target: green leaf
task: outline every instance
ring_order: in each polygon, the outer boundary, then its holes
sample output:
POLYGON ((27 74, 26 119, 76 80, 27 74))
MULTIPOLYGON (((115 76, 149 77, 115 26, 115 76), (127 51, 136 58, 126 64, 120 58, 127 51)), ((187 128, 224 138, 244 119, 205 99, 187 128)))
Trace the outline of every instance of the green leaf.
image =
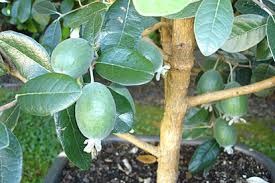
POLYGON ((199 123, 205 123, 205 125, 209 122, 211 115, 211 113, 210 113, 206 110, 202 108, 191 108, 187 113, 184 120, 184 125, 189 125, 187 126, 193 125, 199 123))
POLYGON ((216 52, 225 42, 229 38, 232 28, 234 15, 233 14, 233 9, 230 0, 212 0, 210 1, 204 0, 200 5, 195 17, 195 21, 194 25, 195 35, 197 42, 199 48, 203 55, 208 56, 216 52))
POLYGON ((141 34, 144 29, 144 23, 146 19, 138 14, 134 8, 130 0, 120 0, 114 2, 106 13, 104 26, 102 30, 100 42, 102 51, 114 46, 123 46, 129 48, 134 48, 137 41, 141 38, 141 34))
POLYGON ((204 123, 200 124, 199 123, 191 127, 185 126, 183 130, 183 139, 186 140, 194 140, 198 139, 203 138, 205 139, 207 136, 209 132, 209 128, 201 128, 201 126, 205 125, 204 123))
POLYGON ((9 58, 11 63, 8 64, 14 65, 21 75, 27 79, 33 78, 50 71, 51 67, 49 63, 49 56, 47 52, 41 45, 31 38, 23 34, 11 31, 5 31, 0 33, 0 48, 2 48, 5 53, 9 58))
POLYGON ((240 53, 230 53, 222 51, 219 51, 220 54, 221 52, 223 56, 225 61, 228 61, 232 63, 248 63, 249 61, 249 60, 244 54, 240 53))
POLYGON ((141 15, 146 16, 163 16, 168 15, 179 12, 181 10, 191 3, 197 1, 195 0, 160 0, 149 0, 151 1, 143 0, 133 0, 134 5, 136 9, 141 15))
POLYGON ((50 16, 45 14, 41 14, 36 11, 34 7, 36 6, 36 4, 42 1, 45 1, 43 0, 36 0, 33 5, 32 10, 32 18, 43 27, 41 28, 44 29, 48 24, 50 20, 50 16))
POLYGON ((17 105, 13 107, 4 111, 0 112, 0 122, 4 123, 7 126, 12 132, 17 124, 20 114, 20 110, 18 105, 17 105))
POLYGON ((267 16, 268 14, 256 4, 251 0, 239 0, 234 4, 236 5, 234 5, 238 12, 240 12, 242 14, 258 14, 263 16, 267 16))
POLYGON ((54 21, 48 26, 42 38, 41 43, 47 50, 49 54, 50 53, 51 53, 56 46, 61 42, 62 38, 62 34, 60 22, 58 21, 54 21))
POLYGON ((267 21, 267 26, 266 31, 268 43, 270 49, 273 57, 275 61, 275 36, 274 38, 275 30, 275 24, 274 19, 275 21, 275 16, 273 16, 273 18, 270 16, 267 21))
POLYGON ((126 87, 114 83, 110 85, 109 88, 115 101, 116 107, 116 119, 115 126, 113 132, 114 133, 124 133, 129 132, 132 128, 134 122, 135 110, 135 106, 134 101, 131 95, 126 87))
POLYGON ((63 14, 68 12, 72 10, 74 6, 74 0, 64 0, 61 2, 60 9, 63 14))
POLYGON ((74 105, 70 107, 69 108, 62 111, 54 114, 54 118, 55 122, 57 135, 60 142, 69 160, 73 162, 79 168, 87 170, 90 166, 91 160, 91 155, 83 151, 85 147, 84 142, 86 138, 85 138, 79 130, 77 124, 76 125, 75 112, 75 105, 74 105))
POLYGON ((1 150, 1 149, 5 148, 9 146, 9 135, 6 127, 2 122, 1 120, 0 125, 0 152, 1 150))
POLYGON ((193 155, 188 167, 188 170, 193 173, 197 173, 203 171, 203 170, 208 168, 215 163, 216 160, 218 155, 220 154, 220 149, 218 143, 213 139, 211 139, 206 141, 198 147, 193 155))
POLYGON ((256 52, 256 61, 264 61, 268 60, 272 58, 272 56, 268 43, 266 38, 264 39, 257 45, 256 52))
POLYGON ((45 15, 55 14, 57 13, 57 9, 56 9, 55 5, 48 0, 45 0, 41 1, 35 4, 34 7, 37 12, 41 14, 47 14, 45 15))
MULTIPOLYGON (((267 79, 273 76, 275 76, 275 67, 271 65, 267 64, 259 64, 254 70, 253 68, 251 79, 251 83, 255 83, 261 81, 265 79, 267 79)), ((260 97, 265 97, 270 95, 274 92, 274 88, 270 88, 256 93, 254 94, 260 97)))
POLYGON ((244 51, 256 45, 262 40, 263 40, 266 34, 265 32, 266 26, 266 20, 263 16, 251 14, 245 14, 247 15, 242 15, 235 17, 232 32, 229 38, 226 42, 222 47, 222 49, 228 52, 237 52, 244 51))
POLYGON ((22 173, 23 155, 21 147, 17 139, 12 133, 9 129, 7 129, 9 137, 9 146, 0 150, 0 172, 1 182, 6 183, 20 183, 22 173))
POLYGON ((64 17, 64 26, 74 28, 76 28, 83 24, 87 23, 92 17, 96 15, 106 11, 107 8, 105 4, 100 2, 94 2, 92 3, 91 3, 82 8, 81 9, 69 14, 64 17))
POLYGON ((81 37, 85 39, 90 42, 90 43, 95 44, 96 40, 99 38, 100 32, 101 32, 104 20, 105 12, 100 12, 91 17, 87 23, 82 25, 81 37))
POLYGON ((26 22, 29 18, 31 14, 31 8, 32 2, 29 0, 18 0, 14 2, 12 6, 11 13, 11 17, 15 18, 16 19, 21 23, 22 23, 26 22))
POLYGON ((152 62, 154 69, 155 73, 161 66, 162 68, 163 62, 163 56, 159 49, 154 45, 150 39, 142 38, 138 43, 136 47, 137 51, 142 54, 145 58, 152 62))
POLYGON ((99 58, 99 62, 96 65, 96 70, 99 75, 106 79, 118 84, 125 85, 139 85, 147 83, 152 80, 154 75, 153 70, 153 64, 139 53, 135 51, 129 49, 123 48, 112 48, 105 51, 103 55, 99 58))
POLYGON ((49 73, 35 78, 27 82, 20 90, 19 94, 16 95, 17 101, 21 109, 26 112, 35 115, 42 116, 51 115, 55 113, 65 109, 73 104, 80 97, 81 93, 81 89, 78 83, 72 78, 66 75, 62 74, 53 73, 49 73))
POLYGON ((200 1, 194 2, 188 5, 180 11, 174 14, 169 15, 165 16, 165 18, 172 19, 182 19, 194 17, 202 1, 203 0, 198 0, 200 1))

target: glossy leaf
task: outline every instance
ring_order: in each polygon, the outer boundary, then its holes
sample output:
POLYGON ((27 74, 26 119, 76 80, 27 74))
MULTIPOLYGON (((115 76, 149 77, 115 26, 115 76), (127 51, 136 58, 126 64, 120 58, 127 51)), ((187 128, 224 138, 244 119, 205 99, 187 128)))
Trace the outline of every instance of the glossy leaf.
POLYGON ((238 12, 240 12, 242 14, 258 14, 263 16, 267 16, 268 14, 256 4, 251 0, 239 0, 234 4, 236 5, 234 5, 238 12))
POLYGON ((153 76, 153 64, 139 53, 135 51, 129 49, 123 48, 112 48, 105 51, 103 55, 99 58, 99 62, 96 65, 96 70, 99 75, 106 79, 118 84, 125 85, 138 85, 146 83, 152 80, 153 76))
POLYGON ((75 112, 75 105, 74 105, 70 107, 69 108, 62 111, 54 114, 54 118, 55 122, 57 135, 59 140, 60 141, 64 151, 66 154, 69 160, 73 162, 76 166, 82 169, 87 169, 90 167, 91 159, 91 155, 83 151, 84 147, 85 148, 84 142, 86 139, 79 130, 77 124, 76 125, 75 112))
POLYGON ((57 10, 54 4, 48 0, 45 0, 41 1, 35 4, 34 7, 37 12, 41 14, 56 14, 57 10))
POLYGON ((72 10, 74 6, 74 0, 63 0, 61 3, 60 7, 61 13, 66 13, 72 10))
POLYGON ((46 49, 47 50, 50 55, 51 53, 56 46, 61 42, 62 36, 61 25, 59 21, 53 21, 47 28, 42 38, 41 43, 46 49))
POLYGON ((29 18, 31 14, 31 6, 32 4, 30 0, 17 0, 13 3, 11 11, 11 16, 16 19, 21 23, 22 23, 26 22, 29 18))
POLYGON ((152 62, 154 69, 155 73, 161 66, 162 68, 163 62, 163 56, 158 47, 157 47, 153 44, 151 40, 144 38, 143 37, 138 43, 136 47, 137 51, 142 54, 145 58, 152 62))
POLYGON ((104 26, 100 38, 101 49, 104 50, 113 46, 121 46, 129 48, 134 48, 137 41, 141 38, 141 34, 144 29, 143 22, 145 18, 139 15, 134 8, 130 0, 120 0, 114 2, 106 13, 104 26))
POLYGON ((41 45, 31 38, 23 34, 11 31, 5 31, 0 33, 0 48, 2 48, 5 53, 10 59, 11 63, 8 64, 14 65, 23 77, 30 79, 46 73, 50 71, 51 67, 49 63, 49 56, 47 52, 41 45))
POLYGON ((272 58, 271 50, 270 49, 266 38, 264 39, 257 45, 256 52, 256 61, 264 61, 268 60, 272 58))
POLYGON ((0 122, 4 123, 6 126, 7 127, 13 131, 15 127, 17 124, 20 114, 20 110, 18 105, 17 105, 13 107, 4 111, 0 112, 0 122))
POLYGON ((269 17, 267 21, 267 27, 266 31, 268 43, 270 49, 273 56, 274 61, 275 59, 275 35, 274 37, 275 33, 275 24, 274 19, 275 21, 275 16, 273 16, 274 18, 273 20, 272 17, 269 17))
POLYGON ((202 1, 203 0, 201 0, 191 3, 184 8, 180 11, 174 14, 173 14, 166 16, 165 17, 169 19, 182 19, 194 17, 202 1))
POLYGON ((216 160, 218 155, 220 154, 220 149, 218 144, 215 140, 211 139, 206 141, 198 147, 193 155, 188 167, 188 170, 193 173, 195 173, 203 171, 203 170, 208 168, 215 163, 216 160))
MULTIPOLYGON (((254 70, 253 68, 251 79, 251 83, 255 83, 261 81, 265 79, 267 79, 273 76, 275 76, 275 67, 271 65, 267 64, 259 64, 254 70)), ((260 97, 264 97, 268 96, 272 94, 274 90, 274 88, 270 88, 256 93, 254 94, 260 97)))
POLYGON ((245 14, 247 15, 242 15, 235 17, 232 32, 229 38, 226 42, 222 47, 222 49, 228 52, 237 52, 244 51, 256 45, 261 41, 263 40, 266 34, 265 32, 266 26, 266 19, 263 17, 259 15, 249 14, 245 14))
POLYGON ((82 25, 82 30, 81 35, 82 35, 81 37, 85 39, 90 42, 90 43, 95 44, 96 40, 99 38, 100 32, 102 28, 104 20, 105 12, 101 12, 97 14, 96 14, 92 17, 90 19, 87 23, 82 25))
POLYGON ((2 122, 1 120, 0 122, 0 150, 9 146, 9 136, 8 131, 6 127, 2 122))
POLYGON ((87 23, 92 17, 97 15, 101 13, 106 11, 106 6, 104 3, 98 2, 93 2, 83 8, 79 10, 69 14, 64 17, 64 25, 67 27, 75 28, 78 27, 83 24, 87 23))
POLYGON ((9 142, 9 146, 0 150, 0 163, 1 161, 0 168, 0 172, 1 182, 6 183, 20 183, 22 172, 23 155, 21 147, 17 139, 8 128, 9 142))
POLYGON ((36 6, 36 4, 42 1, 45 1, 43 0, 37 0, 33 3, 32 12, 32 17, 35 21, 41 25, 43 29, 47 26, 50 20, 50 15, 45 14, 41 14, 36 11, 34 7, 36 6))
POLYGON ((135 106, 134 101, 131 95, 126 87, 114 83, 109 86, 109 87, 116 104, 116 113, 117 111, 116 118, 115 126, 113 132, 114 133, 124 133, 129 132, 132 128, 134 122, 135 110, 135 106))
POLYGON ((149 0, 151 1, 143 0, 133 0, 134 5, 136 9, 141 15, 146 16, 163 16, 179 12, 181 10, 191 3, 197 0, 172 0, 174 1, 168 0, 149 0))
POLYGON ((216 52, 225 42, 229 37, 232 29, 233 21, 233 9, 230 0, 216 0, 208 1, 206 0, 201 3, 197 12, 195 19, 194 27, 196 40, 199 48, 203 55, 208 56, 216 52))
POLYGON ((196 107, 197 108, 192 108, 189 110, 188 111, 185 117, 184 121, 184 125, 193 125, 199 123, 205 123, 209 122, 211 115, 211 113, 210 113, 206 110, 202 108, 198 108, 196 107))
POLYGON ((92 62, 94 58, 94 51, 87 41, 81 38, 70 38, 60 43, 54 50, 51 57, 51 63, 54 71, 58 73, 63 73, 75 78, 77 78, 86 73, 91 65, 92 62))
POLYGON ((16 95, 17 101, 21 109, 26 112, 35 115, 42 116, 51 115, 55 113, 65 109, 73 104, 80 97, 81 93, 81 89, 78 83, 72 78, 66 75, 62 74, 53 73, 49 73, 44 75, 37 77, 27 82, 20 90, 19 94, 16 95))

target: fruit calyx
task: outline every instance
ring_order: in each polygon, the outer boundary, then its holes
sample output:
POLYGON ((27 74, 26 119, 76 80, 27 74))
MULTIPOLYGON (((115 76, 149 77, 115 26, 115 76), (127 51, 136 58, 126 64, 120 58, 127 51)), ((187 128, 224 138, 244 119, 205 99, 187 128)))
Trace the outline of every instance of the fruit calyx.
POLYGON ((98 153, 99 152, 100 152, 102 148, 101 141, 100 139, 87 139, 84 141, 84 145, 85 143, 86 145, 83 151, 87 153, 91 153, 92 159, 95 159, 97 157, 98 153))

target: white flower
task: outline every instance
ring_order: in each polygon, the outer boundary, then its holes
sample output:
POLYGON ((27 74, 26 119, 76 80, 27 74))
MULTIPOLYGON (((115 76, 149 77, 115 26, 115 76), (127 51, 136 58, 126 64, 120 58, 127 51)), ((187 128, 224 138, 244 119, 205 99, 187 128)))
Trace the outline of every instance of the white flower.
POLYGON ((161 67, 155 72, 157 72, 156 76, 156 80, 159 81, 161 76, 161 74, 164 78, 166 74, 171 67, 169 66, 171 65, 165 65, 161 67))
POLYGON ((228 146, 224 147, 224 152, 226 152, 226 153, 231 155, 232 154, 234 153, 233 147, 231 146, 228 146))
POLYGON ((84 142, 84 144, 87 144, 84 149, 83 151, 87 153, 91 153, 92 157, 92 158, 96 158, 96 157, 98 153, 99 152, 100 152, 102 148, 101 144, 101 140, 97 139, 86 139, 84 142))
POLYGON ((208 111, 210 112, 214 111, 213 110, 212 104, 203 104, 202 103, 201 108, 203 108, 208 111))
POLYGON ((235 116, 231 117, 233 116, 224 115, 221 117, 230 123, 228 123, 230 126, 236 123, 246 123, 246 120, 242 118, 239 116, 235 116))

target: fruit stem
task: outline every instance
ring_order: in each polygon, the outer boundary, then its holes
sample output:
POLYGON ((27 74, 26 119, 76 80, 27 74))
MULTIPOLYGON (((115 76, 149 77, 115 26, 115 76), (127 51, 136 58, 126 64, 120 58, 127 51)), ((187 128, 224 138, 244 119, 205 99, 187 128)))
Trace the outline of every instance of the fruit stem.
POLYGON ((213 70, 217 70, 216 69, 219 63, 220 59, 221 58, 218 58, 213 68, 213 70))

